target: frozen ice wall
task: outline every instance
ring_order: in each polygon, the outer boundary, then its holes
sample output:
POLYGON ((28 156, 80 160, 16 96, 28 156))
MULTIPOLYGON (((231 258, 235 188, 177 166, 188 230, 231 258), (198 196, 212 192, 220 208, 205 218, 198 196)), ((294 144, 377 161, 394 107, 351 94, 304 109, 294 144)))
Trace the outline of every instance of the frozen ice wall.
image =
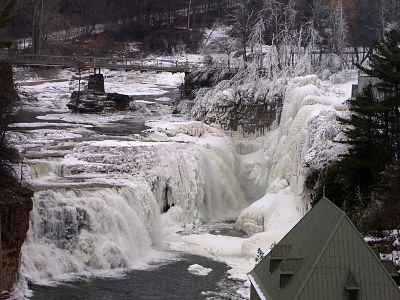
MULTIPOLYGON (((248 178, 253 178, 256 183, 266 186, 266 195, 244 210, 238 218, 236 224, 238 228, 250 233, 264 232, 262 239, 267 239, 263 243, 269 246, 280 239, 308 210, 310 206, 308 197, 304 190, 304 183, 307 170, 311 167, 319 167, 334 160, 341 153, 345 151, 344 146, 333 141, 342 139, 341 129, 336 119, 337 114, 343 110, 343 101, 349 97, 350 91, 350 86, 347 94, 340 88, 335 86, 328 82, 321 81, 315 74, 292 79, 288 84, 285 95, 279 128, 266 134, 261 150, 251 156, 243 156, 242 164, 247 170, 248 178)), ((249 245, 257 239, 257 234, 244 248, 248 247, 247 252, 255 250, 249 245)))

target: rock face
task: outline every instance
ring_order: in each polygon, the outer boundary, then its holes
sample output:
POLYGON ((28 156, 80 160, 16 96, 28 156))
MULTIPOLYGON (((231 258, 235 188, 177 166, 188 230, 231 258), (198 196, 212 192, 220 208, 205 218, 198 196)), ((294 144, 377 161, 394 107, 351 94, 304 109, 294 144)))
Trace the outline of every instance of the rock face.
POLYGON ((27 188, 16 186, 12 186, 10 187, 4 187, 0 188, 0 202, 1 224, 2 259, 2 275, 0 283, 3 286, 0 286, 1 290, 11 290, 14 284, 18 280, 19 270, 19 260, 21 247, 25 240, 29 225, 29 216, 33 206, 32 202, 33 192, 27 188))
POLYGON ((67 105, 68 108, 75 112, 82 113, 96 113, 107 112, 124 111, 129 107, 129 103, 132 99, 127 95, 120 94, 116 93, 106 93, 98 91, 92 90, 85 90, 87 91, 79 92, 75 91, 72 93, 70 102, 67 105))
POLYGON ((275 121, 282 104, 282 99, 278 99, 278 100, 265 103, 256 103, 252 104, 248 103, 245 104, 241 103, 236 103, 232 105, 223 105, 217 106, 215 113, 216 117, 214 121, 210 120, 206 120, 206 123, 211 123, 218 122, 224 130, 240 131, 247 133, 252 133, 261 132, 271 126, 274 121, 275 121))

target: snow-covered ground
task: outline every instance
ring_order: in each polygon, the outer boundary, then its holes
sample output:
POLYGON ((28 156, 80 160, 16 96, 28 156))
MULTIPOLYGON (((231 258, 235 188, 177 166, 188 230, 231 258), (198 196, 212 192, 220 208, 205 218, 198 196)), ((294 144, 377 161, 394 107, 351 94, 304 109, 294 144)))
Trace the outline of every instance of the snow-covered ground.
MULTIPOLYGON (((17 125, 25 128, 24 133, 13 134, 21 151, 35 153, 37 158, 27 160, 31 172, 27 178, 35 189, 35 207, 31 219, 31 229, 22 252, 22 273, 35 282, 62 277, 66 273, 118 267, 134 267, 144 260, 159 257, 160 251, 148 251, 153 248, 185 251, 210 257, 225 262, 232 268, 229 273, 231 278, 242 280, 248 288, 247 273, 254 267, 256 253, 259 248, 265 253, 289 231, 308 210, 309 204, 303 193, 303 183, 307 166, 322 163, 343 151, 342 146, 331 141, 341 138, 335 115, 344 111, 343 101, 349 98, 355 73, 344 83, 323 82, 315 75, 296 78, 289 82, 286 91, 280 126, 254 141, 242 141, 237 137, 228 136, 216 126, 166 115, 157 120, 148 120, 147 125, 153 127, 144 136, 132 135, 124 141, 89 134, 92 127, 99 123, 112 123, 127 118, 143 116, 121 115, 79 115, 68 112, 65 105, 74 86, 69 80, 72 75, 70 71, 62 71, 57 76, 65 81, 39 82, 42 78, 27 76, 19 81, 20 93, 27 92, 38 99, 33 101, 26 97, 22 107, 26 109, 50 111, 41 116, 37 123, 30 124, 31 131, 26 131, 27 124, 17 125), (202 222, 237 217, 236 227, 248 233, 251 237, 237 237, 206 233, 200 230, 202 222), (265 196, 252 204, 247 202, 240 184, 240 176, 246 176, 257 186, 265 187, 265 196), (239 154, 238 145, 255 143, 254 150, 247 154, 239 154), (43 126, 46 121, 64 121, 49 129, 43 126), (50 224, 56 233, 47 232, 41 227, 50 224), (52 212, 59 219, 65 218, 68 224, 53 219, 52 212), (56 158, 46 157, 46 153, 57 153, 56 158), (88 141, 82 141, 82 136, 92 136, 88 141), (37 84, 27 84, 32 78, 37 84)), ((160 98, 183 81, 183 74, 126 72, 105 70, 106 92, 115 92, 138 96, 149 95, 160 98)), ((193 265, 189 271, 205 276, 209 270, 193 265)), ((249 296, 249 288, 239 290, 244 299, 249 296)))

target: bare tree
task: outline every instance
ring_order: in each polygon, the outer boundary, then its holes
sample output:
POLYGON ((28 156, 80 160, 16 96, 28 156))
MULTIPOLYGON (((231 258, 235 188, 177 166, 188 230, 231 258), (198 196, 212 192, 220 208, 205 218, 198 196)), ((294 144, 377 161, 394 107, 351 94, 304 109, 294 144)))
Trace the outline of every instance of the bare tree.
POLYGON ((247 63, 247 48, 253 28, 257 23, 259 19, 260 13, 260 9, 261 3, 256 0, 241 0, 237 2, 235 7, 231 15, 234 21, 234 26, 233 31, 240 41, 242 45, 242 52, 243 60, 247 63))
POLYGON ((379 22, 378 35, 382 39, 385 33, 385 32, 394 29, 399 28, 400 22, 400 0, 378 0, 376 4, 376 16, 379 22))
POLYGON ((32 41, 34 52, 37 54, 41 54, 50 33, 58 28, 57 24, 58 25, 61 18, 57 11, 58 5, 58 0, 49 1, 43 0, 36 0, 30 3, 34 6, 32 6, 32 13, 31 17, 32 25, 32 41))

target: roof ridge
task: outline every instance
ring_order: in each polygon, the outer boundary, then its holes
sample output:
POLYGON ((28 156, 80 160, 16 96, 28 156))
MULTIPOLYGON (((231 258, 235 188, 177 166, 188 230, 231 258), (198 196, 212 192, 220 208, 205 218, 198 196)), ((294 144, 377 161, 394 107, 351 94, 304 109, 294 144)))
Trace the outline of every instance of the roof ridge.
MULTIPOLYGON (((325 252, 325 251, 333 237, 336 233, 344 218, 345 218, 345 214, 343 214, 338 220, 336 224, 334 229, 331 232, 324 245, 321 249, 317 258, 314 262, 314 263, 311 267, 306 277, 295 296, 293 300, 299 299, 298 298, 303 290, 305 285, 306 285, 310 278, 313 273, 314 270, 320 261, 325 252)), ((331 204, 337 208, 337 206, 333 204, 330 200, 325 197, 322 198, 324 198, 331 204)))
POLYGON ((342 214, 347 216, 346 213, 330 200, 325 196, 322 196, 318 201, 313 207, 313 208, 319 204, 322 200, 326 202, 331 206, 342 214))

